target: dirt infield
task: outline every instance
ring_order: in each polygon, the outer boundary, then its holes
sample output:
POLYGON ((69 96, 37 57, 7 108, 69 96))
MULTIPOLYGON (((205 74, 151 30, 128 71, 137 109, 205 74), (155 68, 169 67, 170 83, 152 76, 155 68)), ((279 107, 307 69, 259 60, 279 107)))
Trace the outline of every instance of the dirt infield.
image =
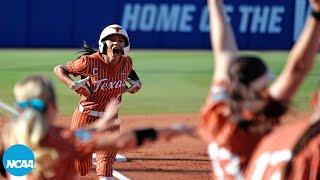
MULTIPOLYGON (((168 142, 164 141, 160 141, 154 144, 145 146, 139 149, 123 152, 119 152, 128 158, 129 162, 115 163, 115 169, 119 171, 126 176, 132 179, 143 180, 174 180, 197 179, 205 180, 210 178, 211 165, 208 158, 205 144, 199 139, 188 137, 179 137, 168 142)), ((141 127, 154 126, 159 127, 169 125, 175 123, 185 123, 191 125, 197 125, 200 121, 200 117, 195 114, 172 114, 168 115, 137 115, 121 116, 122 124, 121 131, 125 131, 134 128, 141 127)), ((308 117, 311 113, 299 113, 291 112, 283 118, 283 122, 287 122, 308 117)), ((63 117, 56 123, 60 125, 69 125, 70 117, 63 117)), ((96 179, 94 168, 92 172, 87 176, 80 179, 96 179)))
MULTIPOLYGON (((210 179, 210 175, 211 165, 206 153, 206 149, 205 145, 201 140, 189 137, 180 137, 169 141, 160 141, 154 144, 145 146, 141 148, 124 152, 119 152, 128 158, 128 162, 120 162, 115 164, 115 169, 131 179, 146 180, 154 179, 155 180, 159 179, 163 180, 196 179, 210 179)), ((191 114, 182 114, 180 115, 138 115, 122 116, 121 119, 122 120, 121 131, 125 131, 129 129, 140 127, 154 126, 159 127, 169 125, 175 123, 198 124, 200 119, 197 115, 191 114)), ((55 123, 59 125, 69 126, 71 117, 62 117, 55 123)), ((80 178, 84 180, 97 179, 94 169, 92 169, 91 173, 87 176, 80 178)))
MULTIPOLYGON (((188 137, 180 137, 169 141, 160 141, 154 144, 145 146, 141 148, 124 152, 119 152, 128 158, 128 162, 116 162, 115 169, 131 179, 144 180, 173 180, 196 179, 206 180, 210 178, 211 165, 206 152, 206 145, 199 139, 188 137)), ((121 131, 125 131, 134 128, 152 126, 160 127, 176 123, 184 123, 192 125, 198 124, 200 120, 200 116, 193 114, 173 114, 169 115, 133 115, 121 116, 122 124, 121 131)), ((304 119, 310 115, 310 113, 297 113, 289 112, 291 113, 282 120, 285 122, 292 121, 296 119, 304 119)), ((60 117, 54 124, 65 126, 69 126, 70 124, 71 117, 60 117)), ((89 175, 81 178, 83 180, 97 179, 94 168, 92 169, 89 175)))

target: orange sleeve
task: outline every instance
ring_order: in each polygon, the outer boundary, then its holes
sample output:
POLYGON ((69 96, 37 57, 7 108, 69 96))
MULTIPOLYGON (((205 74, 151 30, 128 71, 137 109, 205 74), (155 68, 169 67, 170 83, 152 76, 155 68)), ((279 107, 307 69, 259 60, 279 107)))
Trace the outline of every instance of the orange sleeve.
POLYGON ((294 158, 293 163, 292 171, 290 175, 291 179, 302 179, 315 180, 319 180, 320 178, 320 135, 319 135, 309 143, 304 150, 300 153, 294 158))
POLYGON ((88 58, 87 60, 86 56, 81 56, 79 59, 72 61, 67 62, 66 66, 69 73, 70 73, 75 76, 82 75, 83 75, 87 74, 88 70, 88 58))
POLYGON ((129 56, 127 56, 128 61, 132 64, 133 62, 132 58, 129 56))
POLYGON ((205 107, 205 109, 202 113, 202 120, 198 127, 198 133, 202 139, 206 142, 210 142, 218 138, 218 136, 222 133, 223 129, 226 124, 227 120, 223 113, 225 107, 225 103, 220 103, 214 105, 205 107))
POLYGON ((207 142, 208 142, 212 141, 224 125, 227 120, 226 117, 224 117, 223 113, 226 106, 226 101, 228 100, 229 96, 227 91, 226 84, 225 82, 215 82, 211 87, 210 91, 206 99, 206 101, 201 110, 201 115, 202 121, 199 126, 198 128, 198 132, 201 137, 207 142))
POLYGON ((133 68, 133 61, 131 57, 130 56, 126 56, 129 57, 126 59, 128 59, 127 63, 130 70, 130 72, 133 68))

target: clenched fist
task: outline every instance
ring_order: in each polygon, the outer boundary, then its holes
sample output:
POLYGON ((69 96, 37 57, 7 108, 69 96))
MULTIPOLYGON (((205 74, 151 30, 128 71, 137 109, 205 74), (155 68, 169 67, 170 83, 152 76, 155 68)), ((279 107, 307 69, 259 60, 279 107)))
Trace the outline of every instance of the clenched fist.
POLYGON ((141 81, 138 80, 136 81, 128 79, 128 83, 129 82, 131 86, 126 89, 125 92, 129 92, 129 93, 133 94, 137 92, 141 89, 142 85, 141 81))

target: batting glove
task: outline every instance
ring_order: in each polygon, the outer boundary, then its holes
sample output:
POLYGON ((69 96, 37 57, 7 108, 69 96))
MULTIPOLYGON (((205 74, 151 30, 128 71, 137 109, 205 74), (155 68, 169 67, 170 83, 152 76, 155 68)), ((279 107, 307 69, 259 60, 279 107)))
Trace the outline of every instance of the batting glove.
POLYGON ((126 88, 125 92, 129 92, 129 93, 133 94, 137 92, 141 89, 142 85, 142 82, 139 80, 132 80, 128 79, 128 83, 129 82, 131 86, 126 88))
POLYGON ((74 91, 80 95, 86 96, 87 97, 91 95, 91 93, 87 85, 87 83, 90 78, 91 77, 85 77, 87 78, 76 81, 72 81, 74 82, 70 85, 70 89, 74 90, 74 91))

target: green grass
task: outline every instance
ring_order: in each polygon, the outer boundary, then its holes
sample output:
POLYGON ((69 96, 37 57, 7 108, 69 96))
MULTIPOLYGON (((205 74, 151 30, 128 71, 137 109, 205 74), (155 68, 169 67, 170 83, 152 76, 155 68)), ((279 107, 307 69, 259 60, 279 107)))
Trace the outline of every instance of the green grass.
MULTIPOLYGON (((211 79, 212 69, 212 58, 211 51, 138 51, 132 50, 131 55, 134 61, 134 67, 143 82, 143 87, 140 93, 134 95, 126 94, 123 100, 122 113, 127 114, 142 114, 198 112, 208 92, 211 79)), ((54 82, 57 90, 59 106, 62 114, 67 115, 71 114, 78 103, 79 97, 57 80, 52 71, 53 67, 58 64, 62 64, 76 57, 77 50, 39 50, 35 49, 19 50, 14 50, 2 49, 0 52, 0 99, 13 105, 14 100, 12 90, 15 82, 30 74, 39 73, 50 76, 54 82)), ((314 69, 309 75, 296 96, 293 103, 295 108, 302 111, 309 109, 309 97, 316 87, 318 81, 320 64, 316 63, 314 69)), ((274 74, 279 75, 287 57, 287 52, 254 52, 252 53, 260 55, 264 58, 274 74)))

